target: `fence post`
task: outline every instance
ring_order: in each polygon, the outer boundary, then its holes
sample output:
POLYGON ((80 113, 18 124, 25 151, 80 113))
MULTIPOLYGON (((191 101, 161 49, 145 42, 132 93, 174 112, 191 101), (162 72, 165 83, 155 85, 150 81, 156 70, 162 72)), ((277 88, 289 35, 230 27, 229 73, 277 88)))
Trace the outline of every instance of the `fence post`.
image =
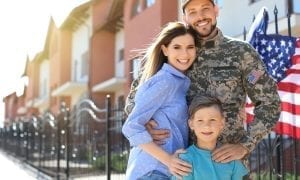
POLYGON ((66 143, 65 141, 66 145, 65 147, 66 149, 66 169, 65 171, 66 175, 66 179, 68 180, 69 178, 69 174, 70 170, 69 167, 70 151, 70 126, 69 128, 70 120, 70 113, 69 108, 66 107, 65 103, 63 103, 62 106, 63 111, 64 115, 63 117, 64 121, 64 125, 66 133, 66 143))
POLYGON ((60 178, 60 158, 61 142, 61 136, 60 138, 61 130, 61 121, 60 116, 61 118, 61 113, 60 113, 57 118, 57 130, 56 134, 57 138, 57 170, 56 168, 57 172, 57 180, 61 179, 60 178))
POLYGON ((107 180, 111 180, 111 155, 110 148, 111 150, 110 134, 109 136, 110 128, 110 121, 111 105, 111 99, 110 95, 107 95, 106 98, 106 172, 107 180))
POLYGON ((245 26, 244 25, 243 34, 243 40, 246 41, 247 35, 247 31, 245 26))

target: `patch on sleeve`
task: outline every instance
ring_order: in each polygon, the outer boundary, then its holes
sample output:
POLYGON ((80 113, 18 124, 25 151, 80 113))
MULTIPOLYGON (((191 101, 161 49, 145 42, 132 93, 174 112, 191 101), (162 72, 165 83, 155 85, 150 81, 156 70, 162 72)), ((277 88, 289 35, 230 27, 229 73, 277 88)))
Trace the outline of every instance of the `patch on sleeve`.
POLYGON ((263 74, 263 71, 259 70, 252 70, 251 73, 248 74, 248 78, 247 78, 249 83, 253 84, 254 85, 259 79, 263 74))

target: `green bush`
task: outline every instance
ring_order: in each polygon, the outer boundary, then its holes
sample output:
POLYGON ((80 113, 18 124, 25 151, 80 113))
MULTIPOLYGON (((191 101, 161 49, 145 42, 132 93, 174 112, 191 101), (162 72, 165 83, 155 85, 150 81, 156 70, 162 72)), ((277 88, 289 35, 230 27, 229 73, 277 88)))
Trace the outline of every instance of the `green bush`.
MULTIPOLYGON (((270 178, 270 174, 265 172, 264 172, 260 174, 259 175, 255 173, 251 173, 251 179, 256 180, 261 179, 259 180, 264 180, 275 179, 280 178, 282 179, 283 177, 282 176, 278 177, 276 177, 276 174, 271 174, 271 176, 270 178)), ((293 180, 295 179, 294 175, 295 174, 287 173, 286 173, 284 177, 284 179, 285 180, 293 180)), ((297 176, 296 180, 297 179, 299 179, 300 177, 300 176, 297 176)))
POLYGON ((128 158, 127 155, 119 154, 113 154, 111 159, 112 165, 111 165, 114 172, 119 173, 124 173, 126 169, 127 163, 128 158))

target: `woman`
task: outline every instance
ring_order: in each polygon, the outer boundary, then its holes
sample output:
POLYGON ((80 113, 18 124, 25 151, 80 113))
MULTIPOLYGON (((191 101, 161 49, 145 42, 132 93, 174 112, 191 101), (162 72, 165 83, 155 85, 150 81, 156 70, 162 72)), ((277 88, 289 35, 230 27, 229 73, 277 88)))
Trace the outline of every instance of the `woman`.
POLYGON ((126 175, 126 179, 131 180, 139 179, 143 180, 148 179, 169 179, 172 174, 176 176, 181 176, 182 170, 186 171, 190 169, 190 165, 181 160, 177 157, 177 153, 182 149, 187 147, 188 137, 188 127, 187 123, 188 117, 188 108, 186 102, 186 93, 190 84, 190 80, 185 76, 185 72, 191 65, 195 59, 196 55, 196 40, 194 30, 187 28, 183 23, 173 22, 166 25, 147 50, 144 57, 145 61, 140 81, 135 97, 135 106, 125 122, 122 129, 123 133, 129 141, 132 148, 130 153, 126 175), (145 128, 145 124, 152 118, 158 122, 158 128, 168 129, 170 133, 170 137, 166 141, 166 143, 160 146, 154 143, 152 138, 145 128))

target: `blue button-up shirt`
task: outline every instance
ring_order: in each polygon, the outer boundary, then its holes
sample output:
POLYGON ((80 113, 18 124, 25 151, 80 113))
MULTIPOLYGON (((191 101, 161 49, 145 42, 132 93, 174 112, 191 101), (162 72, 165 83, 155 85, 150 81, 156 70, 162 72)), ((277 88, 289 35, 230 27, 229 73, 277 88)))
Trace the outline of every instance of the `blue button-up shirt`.
POLYGON ((145 125, 150 119, 154 119, 158 124, 158 129, 168 129, 170 132, 170 137, 167 139, 165 144, 160 146, 168 153, 173 154, 178 149, 187 147, 188 139, 188 128, 187 124, 188 114, 188 109, 186 101, 186 93, 190 84, 190 80, 181 72, 170 65, 165 63, 161 69, 153 76, 140 86, 136 93, 135 100, 135 106, 122 128, 122 132, 128 139, 132 148, 130 153, 126 175, 126 179, 131 180, 135 180, 148 172, 153 170, 157 170, 167 175, 170 175, 168 168, 153 157, 142 150, 138 145, 152 142, 153 140, 150 134, 146 130, 145 125))

